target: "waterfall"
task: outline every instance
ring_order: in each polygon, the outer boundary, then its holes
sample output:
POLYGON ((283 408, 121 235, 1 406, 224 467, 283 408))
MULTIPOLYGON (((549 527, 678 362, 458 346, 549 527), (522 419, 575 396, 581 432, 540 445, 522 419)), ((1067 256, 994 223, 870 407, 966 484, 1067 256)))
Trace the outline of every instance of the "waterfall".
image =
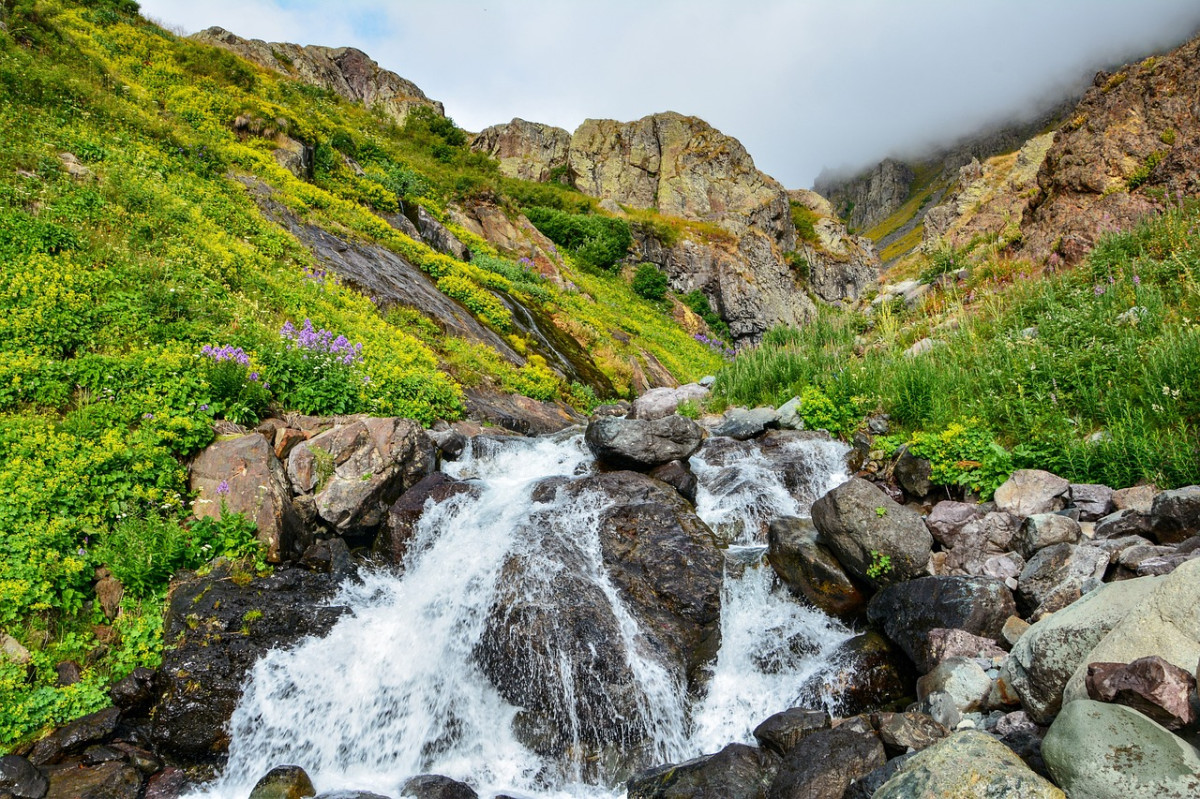
POLYGON ((579 435, 531 439, 479 440, 463 460, 445 466, 451 476, 472 480, 477 489, 430 507, 422 517, 401 570, 370 570, 343 585, 332 603, 351 610, 325 637, 306 639, 291 649, 270 651, 254 666, 231 722, 230 758, 221 776, 193 796, 211 799, 243 799, 261 776, 280 763, 302 765, 320 791, 366 790, 397 798, 408 777, 434 772, 470 783, 482 795, 610 796, 625 776, 583 757, 579 743, 590 714, 605 711, 579 655, 558 645, 553 625, 539 642, 535 678, 554 687, 554 718, 567 742, 557 758, 538 752, 517 731, 521 711, 487 678, 478 650, 500 592, 520 591, 524 603, 553 608, 569 561, 572 575, 584 574, 587 601, 606 605, 635 701, 620 726, 638 746, 641 765, 684 760, 735 741, 751 741, 750 731, 766 717, 797 702, 821 702, 816 685, 829 665, 828 653, 850 634, 842 625, 798 603, 774 585, 770 568, 763 565, 763 524, 779 515, 806 515, 814 498, 845 478, 842 445, 820 441, 789 442, 785 453, 796 468, 778 470, 751 444, 729 463, 704 450, 692 460, 700 483, 697 512, 710 524, 737 527, 722 594, 722 644, 702 696, 688 698, 684 685, 646 650, 636 620, 602 565, 598 528, 605 500, 599 497, 560 498, 546 478, 571 478, 588 472, 592 460, 579 435), (588 692, 601 708, 582 708, 582 694, 588 692))

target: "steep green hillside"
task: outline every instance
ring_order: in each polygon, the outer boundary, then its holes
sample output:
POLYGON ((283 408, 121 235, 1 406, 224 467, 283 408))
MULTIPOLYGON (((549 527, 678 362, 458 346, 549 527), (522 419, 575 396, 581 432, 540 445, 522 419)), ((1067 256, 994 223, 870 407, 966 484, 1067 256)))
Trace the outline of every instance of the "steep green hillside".
POLYGON ((560 288, 448 221, 447 202, 483 195, 510 209, 533 205, 588 212, 594 203, 573 192, 501 178, 492 162, 470 150, 451 121, 420 114, 403 128, 326 92, 262 71, 221 50, 176 37, 138 17, 130 0, 4 0, 0 22, 0 397, 0 631, 29 650, 29 661, 0 656, 0 747, 105 703, 102 688, 134 667, 159 660, 162 592, 172 569, 197 566, 213 554, 243 555, 253 550, 251 531, 234 519, 223 525, 190 524, 185 459, 212 440, 214 421, 252 424, 272 409, 318 414, 365 412, 431 421, 462 416, 464 387, 481 386, 586 406, 603 387, 568 383, 548 368, 501 298, 507 296, 557 323, 577 340, 618 393, 630 391, 630 361, 647 352, 681 380, 716 369, 722 358, 633 291, 622 277, 567 260, 560 288), (446 333, 415 308, 381 308, 324 271, 309 250, 262 213, 247 185, 267 194, 293 216, 348 240, 377 244, 407 259, 527 359, 515 362, 482 343, 446 333), (452 259, 406 236, 382 219, 402 202, 421 205, 472 248, 473 263, 452 259), (298 179, 271 155, 285 136, 312 146, 312 180, 298 179), (101 565, 110 568, 127 587, 119 615, 103 613, 94 589, 101 565), (58 688, 55 665, 70 659, 82 665, 83 681, 58 688))

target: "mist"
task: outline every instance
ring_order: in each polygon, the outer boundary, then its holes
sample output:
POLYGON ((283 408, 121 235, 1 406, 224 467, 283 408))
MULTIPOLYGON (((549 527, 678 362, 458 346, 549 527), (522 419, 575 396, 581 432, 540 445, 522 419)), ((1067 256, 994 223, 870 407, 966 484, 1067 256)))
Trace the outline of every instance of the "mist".
POLYGON ((335 3, 312 0, 142 0, 142 13, 186 34, 217 24, 247 38, 361 48, 384 66, 416 83, 465 129, 476 130, 517 117, 573 129, 586 118, 634 119, 666 109, 697 116, 742 141, 761 169, 790 187, 808 187, 823 168, 855 169, 892 155, 918 153, 948 144, 981 127, 1031 117, 1057 100, 1086 88, 1094 72, 1172 48, 1200 30, 1200 4, 1192 0, 906 0, 608 0, 585 3, 574 0, 345 0, 335 3))

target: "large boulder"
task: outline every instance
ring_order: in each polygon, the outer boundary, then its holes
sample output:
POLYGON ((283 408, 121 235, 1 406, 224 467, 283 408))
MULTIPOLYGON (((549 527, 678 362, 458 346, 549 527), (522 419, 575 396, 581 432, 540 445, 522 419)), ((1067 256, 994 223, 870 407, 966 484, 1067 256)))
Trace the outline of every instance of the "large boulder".
POLYGON ((827 711, 804 708, 791 708, 768 717, 752 731, 760 746, 781 755, 785 755, 806 736, 814 731, 830 728, 830 717, 827 711))
POLYGON ((1060 510, 1066 507, 1070 486, 1069 482, 1048 472, 1037 470, 1018 470, 995 491, 994 500, 998 509, 1020 516, 1028 516, 1060 510))
POLYGON ((556 488, 563 502, 548 505, 517 533, 526 540, 518 551, 539 553, 535 558, 514 553, 505 564, 476 655, 484 671, 506 700, 521 708, 514 729, 526 744, 545 755, 560 756, 571 750, 637 767, 648 756, 651 730, 626 648, 632 645, 624 626, 630 617, 638 624, 638 646, 657 663, 678 691, 699 683, 719 644, 719 621, 723 558, 712 533, 674 489, 643 474, 612 472, 574 480, 556 488), (565 537, 562 530, 578 530, 581 517, 587 530, 565 537), (616 590, 617 598, 604 589, 605 582, 616 590))
POLYGON ((898 504, 869 481, 853 478, 820 498, 812 507, 812 519, 821 535, 821 540, 853 576, 876 586, 885 586, 913 578, 923 572, 932 551, 933 539, 918 513, 910 508, 898 504))
POLYGON ((627 786, 627 799, 766 799, 767 791, 775 777, 780 762, 773 753, 735 742, 714 755, 704 756, 681 764, 661 766, 636 775, 629 780, 627 786))
POLYGON ((445 776, 434 774, 423 774, 411 778, 405 782, 401 789, 401 795, 418 799, 478 799, 477 793, 469 785, 445 776))
POLYGON ((1159 583, 1159 578, 1141 578, 1103 585, 1069 606, 1039 621, 1024 632, 1013 647, 1001 671, 1001 677, 1021 698, 1022 705, 1035 722, 1045 724, 1050 722, 1062 706, 1063 692, 1072 676, 1086 661, 1088 654, 1129 612, 1149 597, 1159 583))
POLYGON ((38 741, 29 754, 29 761, 36 766, 43 766, 59 762, 67 756, 80 753, 89 745, 101 743, 110 737, 117 729, 121 713, 115 708, 111 707, 84 716, 65 725, 38 741))
POLYGON ((292 765, 286 765, 273 768, 257 782, 251 792, 249 799, 307 799, 316 795, 316 791, 307 773, 302 768, 292 765))
POLYGON ((1129 663, 1139 658, 1156 655, 1192 673, 1200 659, 1200 586, 1200 560, 1192 560, 1181 565, 1170 574, 1162 577, 1152 593, 1130 610, 1088 654, 1072 676, 1064 692, 1064 703, 1086 698, 1086 672, 1088 663, 1101 662, 1129 663))
POLYGON ((102 762, 91 769, 75 765, 49 770, 49 785, 43 799, 139 799, 144 777, 135 767, 119 761, 102 762))
POLYGON ((418 423, 409 419, 372 417, 337 426, 296 446, 289 455, 288 474, 296 493, 313 493, 317 511, 323 520, 341 533, 377 529, 386 517, 388 508, 407 489, 432 472, 437 464, 435 446, 418 423))
POLYGON ((1165 491, 1154 497, 1150 516, 1153 533, 1160 543, 1169 544, 1180 543, 1200 531, 1200 486, 1191 486, 1184 488, 1165 491))
POLYGON ((732 408, 725 413, 720 423, 711 429, 713 436, 725 436, 739 440, 748 440, 763 434, 769 428, 779 428, 779 416, 775 408, 765 407, 751 409, 741 408, 732 408))
POLYGON ((810 520, 786 516, 771 523, 768 530, 768 561, 776 573, 791 590, 830 615, 845 617, 854 616, 865 608, 867 597, 849 577, 834 556, 818 542, 818 533, 810 520))
POLYGON ((915 799, 919 797, 953 797, 960 799, 1065 799, 1063 792, 1034 772, 1006 746, 984 732, 965 730, 956 733, 913 756, 873 795, 873 799, 915 799))
POLYGON ((198 496, 192 510, 197 517, 219 518, 224 511, 244 514, 257 525, 257 538, 264 545, 269 562, 278 563, 299 556, 310 542, 293 505, 284 468, 265 438, 256 432, 237 437, 218 439, 200 453, 190 467, 190 489, 198 496))
POLYGON ((1042 549, 1026 564, 1018 579, 1017 599, 1021 608, 1027 616, 1037 619, 1066 607, 1100 584, 1109 565, 1109 554, 1101 548, 1088 545, 1077 546, 1061 542, 1042 549))
POLYGON ((669 416, 675 413, 681 403, 687 402, 698 403, 704 400, 709 394, 709 390, 697 384, 692 383, 676 387, 658 387, 645 392, 634 400, 630 417, 635 419, 652 420, 669 416))
POLYGON ((876 595, 868 606, 868 619, 901 647, 923 673, 931 670, 936 664, 929 640, 930 632, 936 629, 958 629, 992 640, 999 640, 1006 620, 1015 613, 1015 603, 1011 593, 1001 581, 983 577, 932 576, 890 586, 876 595))
POLYGON ((1133 708, 1170 730, 1177 730, 1192 726, 1197 719, 1196 709, 1191 701, 1196 689, 1196 679, 1192 674, 1156 656, 1137 659, 1130 664, 1112 663, 1092 663, 1088 665, 1087 686, 1089 697, 1094 700, 1122 704, 1133 708))
POLYGON ((784 758, 769 793, 769 799, 840 799, 854 781, 868 774, 886 762, 886 754, 878 735, 868 727, 852 723, 845 723, 835 728, 816 731, 804 737, 784 758))
POLYGON ((397 566, 403 563, 410 541, 416 533, 418 523, 430 505, 435 506, 462 494, 477 495, 480 490, 479 486, 465 481, 456 480, 442 472, 434 472, 407 490, 389 509, 387 521, 376 537, 372 546, 372 554, 384 562, 397 566))
POLYGON ((0 795, 7 794, 17 799, 41 799, 49 788, 46 776, 26 758, 16 755, 7 755, 0 758, 0 795))
POLYGON ((686 460, 700 448, 705 433, 693 420, 675 415, 649 421, 611 417, 594 418, 589 422, 585 435, 587 445, 597 459, 606 467, 644 471, 673 460, 686 460))
POLYGON ((883 636, 871 629, 840 644, 829 659, 837 667, 833 674, 821 676, 821 688, 828 693, 832 705, 843 715, 848 715, 879 710, 913 694, 914 675, 908 658, 883 636))
POLYGON ((1092 799, 1189 799, 1200 795, 1200 754, 1183 740, 1131 708, 1084 699, 1065 706, 1050 728, 1043 742, 1042 753, 1052 778, 1071 796, 1092 799))
POLYGON ((342 578, 293 568, 280 568, 268 577, 255 578, 224 562, 218 562, 206 576, 186 574, 172 586, 162 635, 173 646, 164 653, 158 679, 163 693, 154 710, 150 736, 159 751, 185 763, 209 762, 223 755, 229 744, 228 723, 242 691, 246 675, 257 660, 271 649, 290 645, 309 635, 321 635, 329 631, 345 609, 327 606, 342 578))

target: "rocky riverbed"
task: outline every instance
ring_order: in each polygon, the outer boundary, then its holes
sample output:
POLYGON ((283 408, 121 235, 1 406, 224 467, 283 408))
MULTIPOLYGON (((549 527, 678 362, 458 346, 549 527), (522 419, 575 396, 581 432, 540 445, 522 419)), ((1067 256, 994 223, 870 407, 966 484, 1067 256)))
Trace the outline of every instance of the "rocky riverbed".
POLYGON ((702 387, 653 391, 634 404, 600 408, 585 427, 531 440, 465 424, 427 431, 403 419, 289 417, 220 438, 191 467, 199 514, 224 506, 253 516, 275 569, 264 576, 233 562, 177 577, 170 594, 165 637, 171 645, 158 672, 140 670, 112 687, 113 707, 76 721, 0 760, 0 796, 41 797, 308 796, 380 796, 345 788, 427 797, 521 794, 605 794, 624 789, 630 797, 877 797, 953 796, 1186 797, 1200 795, 1196 670, 1200 649, 1200 486, 1173 491, 1074 484, 1046 472, 1018 470, 987 503, 966 502, 928 481, 929 466, 911 457, 879 464, 798 425, 789 408, 734 411, 698 422, 675 414, 678 403, 704 396, 702 387))

